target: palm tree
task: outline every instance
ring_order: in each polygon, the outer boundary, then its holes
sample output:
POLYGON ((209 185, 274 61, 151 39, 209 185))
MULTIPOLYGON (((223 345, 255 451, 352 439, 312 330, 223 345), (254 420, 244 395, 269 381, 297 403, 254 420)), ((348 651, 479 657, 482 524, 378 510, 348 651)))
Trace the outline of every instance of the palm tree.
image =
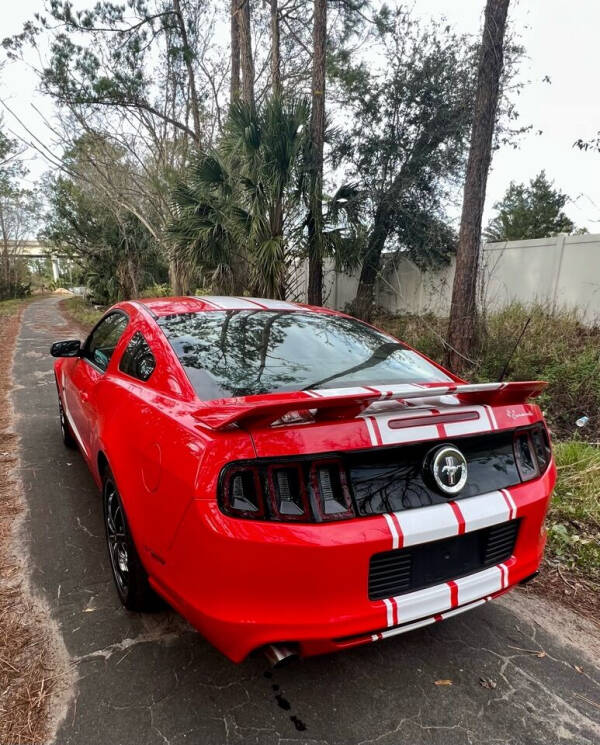
POLYGON ((174 259, 191 263, 210 273, 213 287, 222 291, 240 293, 246 290, 269 297, 285 298, 290 240, 302 230, 302 156, 308 129, 309 107, 305 99, 284 100, 272 96, 259 109, 239 100, 231 104, 228 121, 218 146, 213 151, 197 154, 184 177, 172 192, 173 216, 169 230, 174 242, 174 259))

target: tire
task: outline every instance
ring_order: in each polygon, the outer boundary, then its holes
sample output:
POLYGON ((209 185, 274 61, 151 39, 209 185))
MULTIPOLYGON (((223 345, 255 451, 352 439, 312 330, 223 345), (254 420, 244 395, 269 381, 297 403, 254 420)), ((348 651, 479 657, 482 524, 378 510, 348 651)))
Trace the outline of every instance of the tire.
POLYGON ((71 449, 77 449, 77 443, 73 434, 61 401, 59 396, 58 404, 59 406, 59 420, 63 442, 65 446, 71 449))
POLYGON ((110 564, 117 592, 122 603, 127 610, 141 612, 158 610, 163 605, 149 583, 147 573, 140 559, 131 535, 122 503, 113 474, 107 466, 103 474, 103 499, 104 521, 110 564))

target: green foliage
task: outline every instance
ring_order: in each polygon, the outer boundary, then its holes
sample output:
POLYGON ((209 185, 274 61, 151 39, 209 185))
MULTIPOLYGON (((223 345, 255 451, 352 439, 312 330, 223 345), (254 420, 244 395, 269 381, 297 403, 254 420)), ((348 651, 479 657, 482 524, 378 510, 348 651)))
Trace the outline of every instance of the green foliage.
MULTIPOLYGON (((589 327, 584 325, 575 311, 563 310, 553 313, 544 305, 525 306, 514 304, 482 320, 479 348, 476 352, 477 364, 466 377, 474 382, 497 380, 527 319, 531 318, 528 328, 510 361, 507 380, 546 380, 550 385, 538 400, 545 414, 554 436, 560 439, 583 437, 592 441, 600 441, 600 327, 589 327), (589 424, 579 432, 575 424, 576 420, 585 415, 589 417, 589 424)), ((429 316, 401 316, 390 318, 379 318, 377 322, 392 333, 439 362, 443 362, 445 352, 444 341, 448 320, 429 316)))
POLYGON ((174 254, 179 261, 193 263, 209 275, 213 286, 221 291, 241 291, 245 289, 271 297, 285 297, 290 238, 297 234, 301 220, 301 193, 298 187, 309 114, 308 106, 305 100, 284 101, 270 97, 257 110, 239 101, 232 106, 226 126, 216 149, 197 154, 184 177, 173 191, 173 220, 169 231, 175 243, 174 254))
POLYGON ((87 302, 84 298, 76 296, 62 300, 60 304, 63 311, 70 317, 86 329, 90 329, 99 321, 107 307, 96 307, 87 302))
POLYGON ((153 283, 143 289, 139 296, 143 298, 148 298, 169 297, 173 295, 173 291, 170 285, 166 283, 153 283))
MULTIPOLYGON (((48 178, 45 186, 46 198, 49 208, 45 216, 45 225, 39 237, 60 248, 78 266, 93 297, 98 303, 107 304, 137 296, 142 286, 166 280, 167 269, 159 247, 143 222, 130 211, 110 201, 106 202, 88 181, 60 175, 48 178)), ((73 149, 65 154, 64 159, 70 172, 76 172, 82 157, 82 151, 94 146, 86 138, 82 138, 73 149)))
POLYGON ((492 219, 484 232, 484 238, 490 242, 497 242, 551 237, 561 233, 572 234, 575 230, 575 225, 562 210, 569 200, 568 196, 555 188, 547 178, 545 172, 541 171, 528 185, 511 182, 502 200, 493 206, 497 213, 492 219))
POLYGON ((592 579, 600 581, 600 501, 598 497, 600 490, 600 449, 596 446, 579 441, 555 442, 555 454, 558 470, 558 479, 548 517, 548 547, 550 554, 571 568, 578 568, 592 579))
POLYGON ((23 298, 13 298, 11 299, 0 300, 0 319, 9 317, 17 313, 22 306, 24 302, 25 302, 23 298))
POLYGON ((38 218, 38 197, 34 190, 22 187, 28 172, 23 160, 24 151, 15 140, 6 136, 2 128, 2 120, 0 117, 0 299, 24 297, 30 292, 31 280, 27 262, 18 257, 20 247, 23 241, 30 237, 38 218))
MULTIPOLYGON (((454 250, 456 238, 443 213, 449 189, 458 184, 463 170, 470 127, 473 89, 474 49, 466 37, 457 35, 448 27, 432 24, 426 27, 419 25, 403 7, 392 11, 386 5, 377 16, 372 45, 386 58, 382 68, 353 63, 346 55, 334 56, 330 62, 330 72, 348 114, 333 139, 333 165, 345 165, 352 180, 359 183, 367 201, 369 235, 381 233, 383 239, 380 249, 405 251, 418 265, 425 267, 445 262, 454 250)), ((378 264, 380 250, 373 259, 378 264)))
MULTIPOLYGON (((104 0, 81 10, 74 9, 72 0, 53 0, 45 7, 45 13, 39 13, 24 25, 22 33, 3 40, 2 44, 9 58, 18 57, 26 46, 36 48, 42 36, 48 34, 50 38, 48 61, 39 73, 42 90, 63 104, 78 107, 106 107, 143 111, 163 119, 165 115, 154 99, 154 83, 161 78, 167 63, 173 74, 184 77, 186 64, 193 56, 190 47, 197 43, 198 31, 193 4, 186 22, 187 46, 183 45, 177 13, 172 5, 161 0, 127 0, 123 4, 104 0)), ((172 122, 181 130, 193 134, 184 119, 172 122)), ((185 0, 180 4, 186 8, 185 0)))

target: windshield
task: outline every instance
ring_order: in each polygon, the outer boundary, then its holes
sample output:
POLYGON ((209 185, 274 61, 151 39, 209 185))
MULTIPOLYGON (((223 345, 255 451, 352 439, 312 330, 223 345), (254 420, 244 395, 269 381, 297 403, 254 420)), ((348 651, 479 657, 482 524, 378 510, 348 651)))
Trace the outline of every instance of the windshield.
POLYGON ((162 317, 158 322, 174 350, 199 398, 203 400, 306 389, 420 382, 447 382, 451 379, 420 356, 392 338, 354 319, 321 313, 253 310, 199 312, 162 317))

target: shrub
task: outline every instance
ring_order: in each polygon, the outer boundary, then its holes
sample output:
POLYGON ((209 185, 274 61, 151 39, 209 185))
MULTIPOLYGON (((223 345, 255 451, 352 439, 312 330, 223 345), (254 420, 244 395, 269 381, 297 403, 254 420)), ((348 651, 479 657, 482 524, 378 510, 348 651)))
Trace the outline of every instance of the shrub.
POLYGON ((172 289, 168 284, 164 283, 156 283, 144 288, 140 294, 140 298, 149 298, 168 297, 173 295, 172 289))
POLYGON ((548 517, 548 545, 549 553, 568 566, 582 571, 592 579, 600 580, 600 501, 598 497, 600 490, 600 448, 581 441, 569 441, 555 444, 555 454, 558 470, 558 479, 548 517))
MULTIPOLYGON (((521 380, 542 379, 548 381, 549 386, 539 400, 554 436, 561 439, 570 438, 577 432, 579 436, 592 441, 600 440, 600 327, 583 325, 577 311, 563 310, 553 313, 546 305, 538 304, 527 307, 520 304, 513 304, 482 319, 479 350, 472 371, 467 377, 474 382, 496 380, 503 369, 528 318, 530 323, 507 368, 506 380, 521 380), (589 416, 589 424, 580 433, 574 422, 584 415, 589 416)), ((429 315, 416 316, 406 315, 398 317, 380 317, 376 323, 440 363, 444 361, 444 342, 448 321, 429 315)))

